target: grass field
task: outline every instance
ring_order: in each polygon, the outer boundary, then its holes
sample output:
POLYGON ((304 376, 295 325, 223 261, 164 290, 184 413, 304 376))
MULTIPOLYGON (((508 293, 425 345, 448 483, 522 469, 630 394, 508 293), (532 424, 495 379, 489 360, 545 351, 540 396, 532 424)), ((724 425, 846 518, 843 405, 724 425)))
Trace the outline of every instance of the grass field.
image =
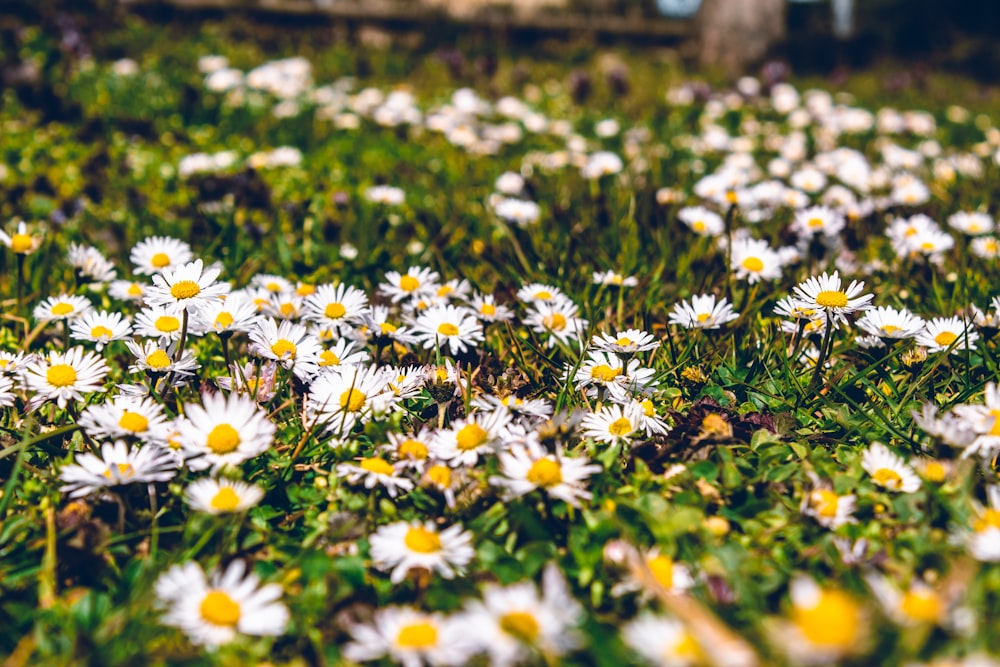
POLYGON ((819 80, 782 80, 775 68, 727 87, 687 72, 675 53, 539 43, 534 52, 464 39, 456 49, 346 42, 327 30, 249 30, 244 22, 157 25, 129 17, 102 31, 69 23, 10 32, 0 120, 0 293, 5 311, 0 345, 0 644, 8 665, 331 665, 377 661, 407 665, 993 665, 998 643, 1000 528, 998 359, 1000 248, 993 219, 1000 144, 996 92, 941 73, 878 71, 851 76, 840 91, 819 80))

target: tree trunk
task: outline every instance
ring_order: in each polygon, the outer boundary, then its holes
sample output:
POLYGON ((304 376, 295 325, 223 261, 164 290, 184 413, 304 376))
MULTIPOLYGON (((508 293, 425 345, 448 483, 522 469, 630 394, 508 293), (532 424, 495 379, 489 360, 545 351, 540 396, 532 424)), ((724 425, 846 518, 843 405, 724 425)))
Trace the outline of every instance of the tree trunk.
POLYGON ((763 58, 772 46, 786 38, 785 0, 705 0, 698 16, 699 46, 700 61, 703 66, 719 67, 729 76, 735 77, 763 58))

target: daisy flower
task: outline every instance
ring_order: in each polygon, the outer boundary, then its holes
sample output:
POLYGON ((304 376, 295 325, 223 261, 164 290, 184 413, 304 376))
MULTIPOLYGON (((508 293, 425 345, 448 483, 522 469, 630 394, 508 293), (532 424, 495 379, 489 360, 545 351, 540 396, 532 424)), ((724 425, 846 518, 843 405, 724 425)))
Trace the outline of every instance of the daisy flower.
POLYGON ((441 300, 448 301, 454 301, 458 300, 465 301, 472 292, 472 286, 466 279, 452 279, 441 285, 435 290, 434 297, 441 300))
POLYGON ((368 201, 379 204, 389 206, 398 206, 404 203, 405 199, 405 193, 401 188, 385 185, 376 185, 365 190, 365 197, 368 201))
MULTIPOLYGON (((179 341, 182 331, 182 311, 172 306, 155 306, 144 308, 136 314, 134 326, 137 334, 144 337, 157 338, 161 345, 166 345, 172 342, 179 341)), ((187 332, 192 335, 197 334, 193 327, 187 332)))
POLYGON ((500 219, 508 223, 523 227, 537 222, 541 213, 539 205, 533 201, 510 197, 498 197, 493 203, 494 214, 500 219))
POLYGON ((33 311, 34 318, 40 322, 50 322, 60 320, 73 320, 92 310, 93 306, 89 300, 84 297, 65 294, 49 297, 35 307, 33 311))
POLYGON ((320 370, 340 366, 356 366, 369 362, 369 355, 367 351, 356 349, 356 342, 342 338, 333 345, 320 351, 317 357, 317 363, 320 370))
POLYGON ((548 339, 546 344, 548 348, 554 347, 558 341, 563 344, 573 343, 580 347, 588 324, 587 320, 577 317, 578 308, 571 300, 564 298, 556 300, 534 302, 533 309, 523 320, 523 324, 527 326, 540 335, 547 335, 548 339))
POLYGON ((26 386, 34 395, 28 403, 29 410, 33 410, 47 401, 55 401, 60 408, 65 408, 70 400, 84 402, 84 393, 103 392, 103 381, 110 369, 103 358, 91 352, 86 352, 83 347, 77 345, 64 353, 52 351, 46 355, 37 357, 26 367, 24 379, 26 386))
POLYGON ((125 396, 116 396, 112 400, 88 406, 81 414, 77 422, 91 438, 98 439, 113 438, 111 439, 134 438, 146 443, 156 443, 165 444, 172 428, 164 412, 163 406, 151 397, 136 398, 125 396))
POLYGON ((115 280, 109 285, 108 294, 113 298, 122 301, 136 302, 140 303, 143 301, 145 294, 147 288, 142 284, 134 281, 124 280, 115 280))
POLYGON ((272 274, 261 274, 257 273, 250 281, 249 288, 264 290, 268 296, 293 293, 295 288, 292 282, 283 276, 272 274))
POLYGON ((855 312, 869 309, 873 294, 861 294, 864 288, 864 282, 852 281, 847 288, 843 289, 839 273, 835 271, 832 276, 826 273, 818 277, 814 276, 796 286, 793 293, 796 299, 808 307, 814 307, 830 314, 831 319, 843 319, 844 315, 855 312))
POLYGON ((243 560, 233 560, 224 571, 216 570, 207 576, 198 564, 193 561, 174 566, 160 576, 155 585, 157 601, 165 610, 162 623, 181 629, 193 644, 212 647, 229 643, 240 635, 263 636, 277 636, 283 634, 289 619, 289 611, 280 601, 282 590, 278 584, 261 585, 256 575, 247 571, 243 560))
POLYGON ((426 368, 418 366, 411 366, 407 367, 389 367, 387 372, 389 377, 387 387, 398 401, 418 396, 425 385, 427 381, 426 368))
POLYGON ((988 502, 988 507, 975 506, 975 516, 971 522, 971 531, 964 536, 966 547, 972 557, 981 562, 1000 562, 1000 487, 993 485, 987 487, 986 493, 988 502))
POLYGON ((5 375, 0 375, 0 407, 9 407, 14 405, 16 398, 14 391, 14 379, 5 375))
POLYGON ((433 432, 428 427, 422 427, 419 433, 413 434, 390 432, 387 435, 389 443, 379 448, 390 453, 402 466, 421 470, 429 459, 433 432))
POLYGON ((628 329, 613 335, 603 331, 593 336, 591 342, 591 347, 601 351, 613 353, 619 356, 630 356, 639 352, 643 352, 655 349, 660 346, 660 342, 656 340, 654 336, 645 331, 638 329, 628 329))
POLYGON ((318 358, 322 348, 316 337, 303 325, 288 321, 283 321, 279 324, 271 317, 258 320, 249 333, 252 354, 276 361, 287 369, 291 369, 297 377, 304 380, 316 373, 318 365, 318 358))
POLYGON ((173 478, 177 471, 172 455, 164 449, 154 446, 131 449, 122 441, 118 441, 113 444, 105 443, 101 446, 101 456, 88 453, 76 454, 75 463, 63 467, 60 473, 60 480, 65 483, 60 488, 61 493, 68 493, 70 498, 79 498, 91 495, 107 488, 137 483, 162 482, 173 478))
POLYGON ((798 235, 803 238, 810 238, 818 234, 833 238, 842 231, 845 225, 844 218, 831 208, 824 206, 813 206, 797 212, 790 227, 798 235))
POLYGON ((925 347, 930 352, 940 352, 950 349, 952 354, 957 354, 965 350, 975 350, 979 334, 972 330, 968 323, 957 317, 946 318, 942 317, 932 319, 925 323, 925 328, 916 337, 917 346, 925 347))
POLYGON ((648 663, 657 667, 694 667, 705 663, 706 653, 695 637, 687 630, 682 622, 670 617, 655 615, 649 612, 644 612, 636 618, 625 624, 622 630, 622 641, 632 650, 644 658, 648 663))
POLYGON ((534 399, 519 397, 512 393, 503 397, 487 394, 473 398, 472 406, 479 410, 486 412, 501 410, 515 414, 533 418, 544 419, 550 417, 553 413, 553 406, 550 400, 542 398, 534 399))
MULTIPOLYGON (((654 547, 641 556, 652 577, 665 591, 676 594, 684 593, 695 585, 695 580, 688 566, 677 562, 669 556, 662 553, 658 547, 654 547)), ((622 581, 614 585, 610 591, 613 596, 619 596, 629 593, 641 591, 643 600, 651 597, 651 592, 644 589, 643 583, 632 573, 628 573, 622 581)))
POLYGON ((725 226, 723 218, 716 213, 702 206, 697 206, 693 207, 685 207, 679 210, 677 214, 677 218, 690 228, 694 232, 701 236, 718 236, 725 231, 725 226))
POLYGON ((720 301, 716 302, 716 295, 696 295, 692 297, 690 302, 682 301, 674 305, 668 322, 690 329, 696 328, 703 329, 716 329, 729 322, 739 318, 739 314, 734 311, 732 306, 725 297, 720 301))
POLYGON ((821 588, 809 577, 801 576, 792 581, 790 594, 792 605, 788 619, 781 622, 772 628, 774 642, 785 650, 794 664, 809 665, 826 665, 837 661, 846 656, 857 652, 864 647, 868 629, 868 619, 861 605, 853 598, 843 591, 831 588, 821 588))
POLYGON ((304 298, 291 293, 272 294, 260 311, 263 314, 279 320, 286 320, 295 321, 300 319, 304 302, 304 298))
POLYGON ((903 591, 883 575, 871 573, 865 577, 871 590, 888 617, 898 624, 910 627, 914 626, 938 624, 945 620, 948 607, 946 600, 932 588, 919 580, 913 581, 907 590, 903 591))
POLYGON ((8 234, 5 230, 0 230, 0 242, 16 254, 23 255, 31 254, 40 248, 43 241, 43 235, 39 234, 35 234, 31 232, 25 222, 19 221, 15 230, 12 234, 8 234))
POLYGON ((875 442, 862 455, 862 468, 871 475, 876 484, 889 490, 906 493, 912 493, 918 490, 920 486, 920 479, 916 472, 898 456, 881 443, 875 442))
POLYGON ((229 293, 230 287, 228 283, 215 282, 222 269, 215 266, 204 269, 202 259, 198 259, 193 262, 182 265, 174 269, 167 269, 152 276, 153 286, 149 287, 145 300, 152 306, 170 306, 191 311, 199 310, 229 293))
POLYGON ((641 412, 634 404, 620 405, 616 404, 602 407, 599 411, 588 413, 584 418, 581 424, 583 436, 593 439, 598 442, 612 444, 627 442, 641 430, 643 426, 641 412))
POLYGON ((580 604, 570 596, 564 579, 556 566, 550 563, 544 570, 541 593, 533 582, 527 581, 504 587, 495 584, 489 585, 483 590, 482 599, 467 603, 465 616, 467 630, 476 640, 480 648, 488 653, 491 665, 504 667, 525 662, 540 653, 555 662, 558 657, 581 646, 581 637, 577 629, 584 613, 580 604))
POLYGON ((972 236, 990 233, 994 230, 995 226, 993 219, 989 214, 978 212, 962 212, 953 213, 948 219, 948 225, 954 229, 968 235, 972 236))
POLYGON ((177 420, 178 442, 189 456, 188 465, 194 470, 203 470, 211 466, 216 469, 229 465, 237 465, 266 451, 272 444, 276 430, 275 426, 268 418, 267 413, 259 408, 254 400, 241 394, 205 393, 202 397, 202 404, 186 404, 183 411, 184 417, 177 420))
POLYGON ((476 555, 471 543, 472 535, 457 524, 451 526, 439 532, 432 522, 421 523, 401 521, 381 527, 369 536, 370 554, 374 565, 377 569, 385 571, 391 570, 390 580, 396 584, 400 583, 411 569, 420 568, 439 574, 447 580, 464 573, 464 568, 476 555))
POLYGON ((804 495, 800 508, 801 513, 812 518, 821 525, 829 529, 834 530, 847 523, 852 523, 856 521, 852 516, 856 506, 856 495, 840 495, 833 491, 830 484, 814 480, 814 488, 804 495))
POLYGON ((442 429, 436 433, 432 445, 434 456, 449 462, 453 466, 474 466, 480 457, 496 451, 507 435, 507 428, 512 420, 509 413, 498 411, 487 413, 473 413, 453 423, 450 428, 442 429))
POLYGON ((452 354, 464 353, 467 348, 475 349, 484 339, 481 325, 473 314, 468 309, 449 305, 430 307, 420 314, 413 326, 414 335, 418 342, 422 342, 424 349, 443 349, 447 346, 452 354))
POLYGON ((343 436, 350 432, 358 422, 366 423, 376 411, 385 411, 394 398, 388 387, 390 377, 384 369, 373 367, 361 367, 335 366, 320 374, 311 384, 306 399, 306 408, 310 421, 323 425, 328 432, 343 436))
POLYGON ((348 483, 355 484, 362 482, 366 489, 372 489, 379 485, 384 486, 390 498, 395 498, 398 491, 410 491, 413 487, 413 482, 399 475, 401 470, 381 457, 376 456, 369 458, 362 458, 356 463, 341 463, 336 466, 336 474, 340 477, 344 477, 348 483))
POLYGON ((538 283, 530 283, 521 287, 518 291, 516 297, 523 303, 529 305, 537 305, 538 302, 545 302, 554 301, 562 299, 568 300, 567 295, 555 286, 538 283))
POLYGON ((387 343, 393 341, 403 344, 408 344, 416 342, 416 338, 410 327, 402 325, 398 320, 390 321, 390 313, 388 308, 384 306, 372 306, 362 313, 360 333, 353 334, 349 331, 345 335, 356 337, 365 342, 369 336, 380 342, 387 343))
POLYGON ((593 272, 592 280, 593 284, 615 287, 633 287, 638 285, 638 279, 633 276, 627 276, 611 270, 601 272, 593 272))
POLYGON ((624 164, 622 160, 617 154, 607 151, 599 151, 590 155, 585 162, 580 168, 580 173, 583 178, 590 180, 619 173, 624 168, 624 164))
POLYGON ((504 488, 508 499, 517 498, 540 488, 551 497, 579 508, 581 500, 589 500, 592 494, 584 488, 585 479, 602 470, 601 465, 593 464, 585 457, 570 458, 564 456, 558 450, 556 454, 548 454, 535 439, 529 438, 522 444, 513 445, 507 452, 498 453, 501 475, 489 478, 490 484, 504 488))
POLYGON ((130 253, 130 259, 133 264, 135 273, 141 275, 151 275, 178 268, 193 259, 193 254, 188 243, 173 238, 153 236, 141 241, 133 247, 130 253))
POLYGON ((131 324, 121 313, 102 311, 89 311, 73 321, 70 326, 70 334, 71 338, 95 343, 96 350, 101 351, 106 343, 111 341, 124 339, 131 334, 131 324))
POLYGON ((971 252, 979 258, 990 260, 1000 257, 1000 239, 994 236, 985 236, 983 237, 978 237, 972 240, 969 245, 971 252))
POLYGON ((742 239, 734 239, 730 255, 730 264, 737 280, 746 280, 751 284, 764 280, 776 280, 782 277, 782 261, 777 252, 770 248, 766 241, 747 238, 742 239))
POLYGON ((985 458, 991 458, 1000 448, 1000 389, 994 382, 988 382, 985 388, 984 404, 980 405, 967 404, 956 406, 953 412, 955 416, 963 420, 977 436, 964 452, 963 456, 977 454, 985 458))
POLYGON ((470 308, 475 312, 475 316, 482 321, 490 323, 504 321, 512 319, 514 315, 513 311, 505 305, 497 304, 494 296, 490 295, 483 295, 478 293, 473 296, 469 302, 470 308))
POLYGON ((871 335, 884 339, 904 339, 913 338, 924 329, 924 319, 911 313, 905 309, 899 310, 884 306, 867 310, 862 317, 858 319, 856 323, 859 328, 871 335))
POLYGON ((74 268, 81 282, 98 283, 102 284, 110 282, 115 279, 116 271, 113 264, 96 248, 71 242, 67 254, 67 259, 70 266, 74 268))
POLYGON ((202 478, 191 483, 184 489, 184 501, 197 511, 214 515, 243 512, 257 505, 264 496, 264 491, 256 485, 222 478, 202 478))
POLYGON ((230 293, 224 300, 218 300, 210 303, 196 313, 191 329, 192 333, 206 334, 210 332, 220 335, 230 335, 238 332, 249 333, 258 322, 260 318, 256 305, 247 299, 230 293))
POLYGON ((184 350, 180 358, 175 360, 172 352, 167 348, 158 345, 156 341, 148 340, 141 343, 130 340, 125 340, 126 345, 136 361, 127 369, 131 373, 145 372, 155 375, 160 375, 168 373, 183 376, 193 375, 200 366, 190 350, 184 350))
POLYGON ((303 306, 305 320, 315 322, 324 327, 335 327, 346 324, 353 324, 361 321, 362 316, 368 305, 368 297, 363 291, 342 283, 336 286, 328 284, 320 285, 314 293, 305 298, 303 306))
POLYGON ((355 624, 348 629, 353 639, 343 647, 344 658, 352 662, 364 662, 382 659, 387 656, 395 663, 407 667, 462 665, 467 663, 475 651, 475 645, 472 641, 465 625, 456 619, 420 612, 408 607, 389 606, 376 611, 371 624, 355 624))
POLYGON ((386 282, 379 285, 379 290, 390 297, 393 303, 398 303, 408 298, 431 294, 437 289, 438 285, 439 274, 428 268, 412 266, 408 270, 406 274, 401 274, 395 271, 390 271, 385 274, 386 282))

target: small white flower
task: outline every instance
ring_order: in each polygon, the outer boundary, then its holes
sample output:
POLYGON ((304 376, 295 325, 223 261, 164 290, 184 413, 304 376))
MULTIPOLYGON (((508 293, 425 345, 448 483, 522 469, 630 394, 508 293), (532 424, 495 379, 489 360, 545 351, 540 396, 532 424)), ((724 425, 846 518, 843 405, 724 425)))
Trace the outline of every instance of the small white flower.
POLYGON ((448 580, 462 574, 465 567, 476 554, 471 543, 473 535, 457 524, 440 531, 430 522, 422 523, 401 521, 381 527, 369 537, 373 563, 379 570, 392 570, 390 580, 398 585, 412 568, 420 568, 437 573, 448 580))
POLYGON ((912 493, 918 490, 921 484, 920 479, 916 472, 897 455, 892 452, 881 443, 875 442, 862 454, 862 468, 871 475, 876 484, 892 491, 907 493, 912 493))

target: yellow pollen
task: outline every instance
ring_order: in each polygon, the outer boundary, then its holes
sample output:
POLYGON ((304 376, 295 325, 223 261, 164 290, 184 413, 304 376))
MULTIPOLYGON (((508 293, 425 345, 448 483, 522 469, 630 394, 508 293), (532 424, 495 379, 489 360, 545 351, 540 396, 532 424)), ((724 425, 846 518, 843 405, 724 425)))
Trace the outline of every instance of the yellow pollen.
POLYGON ((822 218, 814 217, 809 219, 807 224, 810 229, 818 229, 824 227, 824 222, 822 218))
POLYGON ((148 430, 149 420, 142 414, 125 410, 119 421, 119 426, 125 430, 134 433, 144 432, 148 430))
POLYGON ((548 290, 542 290, 535 293, 534 298, 537 300, 541 300, 543 301, 550 300, 554 297, 548 290))
POLYGON ((936 336, 934 340, 939 346, 946 347, 951 345, 958 339, 958 335, 949 331, 943 331, 936 336))
POLYGON ((982 532, 991 528, 1000 530, 1000 510, 992 509, 985 509, 981 516, 974 520, 972 524, 973 528, 976 532, 982 532))
POLYGON ((315 285, 303 283, 299 285, 296 289, 296 295, 301 296, 307 296, 312 295, 315 291, 315 285))
POLYGON ((612 382, 621 374, 622 370, 621 367, 613 368, 605 364, 600 364, 593 367, 591 371, 591 375, 593 379, 602 382, 612 382))
POLYGON ((436 382, 442 383, 446 382, 449 378, 447 369, 443 367, 438 367, 434 369, 435 377, 436 382))
POLYGON ((890 324, 886 324, 888 325, 884 325, 880 328, 887 336, 891 336, 900 330, 900 327, 890 324))
POLYGON ((189 280, 182 280, 174 284, 171 288, 170 293, 176 299, 187 299, 192 298, 200 294, 201 290, 200 286, 196 282, 189 280))
POLYGON ((483 445, 488 440, 488 432, 477 424, 473 422, 461 428, 456 435, 456 440, 458 448, 463 451, 467 451, 475 449, 483 445))
POLYGON ((237 449, 241 441, 239 433, 235 428, 228 424, 218 424, 209 433, 206 441, 206 445, 213 453, 220 454, 226 454, 237 449))
POLYGON ((947 475, 947 468, 940 461, 932 461, 927 463, 923 471, 925 479, 931 482, 938 483, 943 482, 947 475))
POLYGON ((11 238, 11 244, 10 246, 12 251, 19 254, 26 254, 31 251, 33 244, 31 236, 24 234, 14 234, 11 238))
POLYGON ((679 658, 685 660, 687 664, 703 664, 704 653, 700 645, 690 632, 683 631, 680 639, 673 648, 672 653, 679 658))
POLYGON ((414 439, 408 439, 398 445, 398 456, 401 458, 406 458, 422 460, 428 458, 428 447, 423 443, 414 439))
POLYGON ((76 382, 77 378, 76 370, 70 365, 66 364, 56 364, 47 369, 46 374, 46 378, 49 384, 55 387, 64 387, 72 385, 76 382))
POLYGON ((492 304, 488 303, 483 303, 480 308, 480 314, 488 316, 492 316, 496 314, 496 306, 492 304))
POLYGON ((816 297, 816 303, 820 306, 826 308, 845 308, 848 304, 848 297, 843 291, 821 291, 816 297))
POLYGON ((445 297, 453 292, 453 288, 448 285, 443 285, 436 291, 436 296, 441 297, 445 297))
POLYGON ((540 629, 539 624, 534 615, 528 612, 518 611, 514 611, 503 615, 500 619, 499 624, 504 631, 522 641, 529 643, 533 643, 539 635, 540 629))
POLYGON ((384 322, 379 324, 382 335, 386 335, 394 333, 399 328, 393 324, 386 322, 384 322))
POLYGON ((72 304, 65 302, 60 302, 55 304, 51 309, 52 314, 58 316, 67 315, 71 313, 75 310, 72 304))
POLYGON ((171 316, 161 316, 153 323, 157 330, 167 333, 170 333, 176 331, 180 328, 180 322, 178 318, 171 316))
POLYGON ((210 590, 205 596, 200 606, 200 614, 204 620, 216 626, 235 627, 241 618, 241 610, 239 604, 230 597, 226 592, 219 590, 210 590))
POLYGON ((415 552, 425 554, 435 553, 441 550, 442 544, 438 534, 421 526, 410 527, 405 536, 404 541, 407 548, 415 552))
POLYGON ((553 331, 561 331, 565 329, 567 325, 567 321, 565 316, 559 313, 553 313, 544 317, 542 321, 545 327, 553 331))
POLYGON ((643 412, 646 417, 654 417, 656 413, 655 412, 655 407, 653 403, 650 399, 645 399, 639 403, 639 404, 643 412))
POLYGON ((917 229, 913 227, 908 227, 904 233, 905 238, 906 237, 910 237, 915 235, 918 233, 917 229))
POLYGON ((856 603, 844 593, 839 591, 822 591, 817 603, 811 609, 796 608, 793 613, 793 619, 799 630, 808 641, 817 646, 845 649, 853 646, 857 640, 860 632, 860 614, 856 603))
POLYGON ((211 500, 210 503, 211 507, 222 512, 231 512, 236 510, 239 505, 240 499, 237 493, 230 486, 222 486, 211 500))
POLYGON ((285 302, 280 305, 279 310, 281 314, 284 318, 291 318, 296 312, 296 308, 293 302, 285 302))
POLYGON ((400 279, 399 284, 399 288, 407 292, 412 292, 416 290, 420 287, 420 280, 411 275, 403 275, 400 279))
POLYGON ((614 421, 607 427, 610 434, 616 437, 623 437, 629 434, 634 430, 631 421, 625 417, 620 417, 614 421))
POLYGON ((813 490, 811 497, 811 501, 820 517, 824 518, 831 519, 837 516, 839 505, 839 497, 835 492, 824 489, 813 490))
POLYGON ((625 347, 632 346, 633 342, 629 337, 622 336, 617 339, 616 344, 620 346, 625 347))
POLYGON ((214 326, 219 329, 223 329, 228 327, 233 324, 234 318, 230 313, 223 311, 218 314, 214 322, 214 326))
POLYGON ((441 323, 436 331, 443 336, 455 336, 459 334, 459 330, 457 326, 451 323, 441 323))
MULTIPOLYGON (((119 463, 117 464, 113 464, 116 469, 119 478, 126 479, 131 478, 135 473, 134 467, 129 463, 119 463)), ((111 479, 113 476, 112 468, 110 466, 104 473, 104 477, 111 479)))
POLYGON ((271 347, 271 351, 280 359, 286 359, 284 358, 294 359, 296 358, 297 348, 295 344, 286 339, 278 339, 271 347))
POLYGON ((426 622, 420 622, 406 625, 401 628, 396 639, 396 646, 409 649, 428 649, 436 646, 438 642, 438 632, 435 626, 426 622))
POLYGON ((427 470, 427 477, 433 484, 446 489, 450 487, 452 474, 451 469, 443 465, 436 465, 427 470))
POLYGON ((151 257, 150 262, 153 267, 161 269, 166 266, 170 265, 171 261, 169 256, 164 253, 156 253, 151 257))
POLYGON ((742 263, 743 268, 751 272, 756 273, 761 272, 764 268, 764 263, 758 257, 747 257, 742 263))
POLYGON ((699 220, 692 224, 693 230, 697 232, 704 232, 707 227, 703 221, 699 220))
POLYGON ((325 350, 319 354, 320 359, 319 366, 335 366, 340 364, 340 359, 335 353, 330 350, 325 350))
POLYGON ((97 339, 105 337, 109 338, 113 336, 113 332, 108 328, 101 325, 99 325, 92 328, 90 332, 90 337, 97 339))
POLYGON ((561 466, 555 461, 550 458, 543 458, 533 463, 526 476, 528 481, 537 486, 546 488, 557 485, 562 482, 561 466))
POLYGON ((697 319, 699 323, 705 323, 709 321, 712 317, 710 313, 701 313, 697 315, 697 319))
POLYGON ((265 284, 265 289, 271 292, 282 292, 282 285, 276 281, 272 281, 265 284))
POLYGON ((336 302, 327 305, 324 310, 324 314, 327 318, 334 319, 342 318, 346 313, 346 309, 343 304, 336 302))
POLYGON ((340 401, 340 405, 342 409, 351 412, 359 412, 363 407, 367 398, 364 393, 357 389, 351 388, 341 394, 340 401))
POLYGON ((920 249, 924 252, 931 252, 935 250, 935 245, 930 242, 925 242, 921 244, 920 249))
POLYGON ((137 297, 142 296, 143 290, 141 286, 136 283, 132 283, 129 287, 127 291, 128 296, 133 297, 137 297))
POLYGON ((647 560, 647 565, 652 575, 661 586, 668 591, 672 589, 674 584, 674 563, 670 557, 662 555, 658 555, 647 560))
POLYGON ((938 621, 941 617, 943 609, 942 601, 933 591, 924 589, 911 589, 904 594, 900 604, 901 611, 909 617, 920 622, 932 623, 938 621))
POLYGON ((902 484, 902 479, 897 471, 887 468, 880 468, 874 473, 873 478, 877 484, 893 489, 899 489, 902 484))
POLYGON ((395 475, 395 470, 392 465, 383 459, 376 457, 363 459, 359 464, 360 467, 365 470, 373 473, 391 476, 395 475))
POLYGON ((993 409, 989 411, 990 416, 994 418, 994 421, 988 434, 988 435, 993 436, 1000 436, 1000 409, 993 409))
POLYGON ((152 368, 161 369, 167 368, 171 365, 171 361, 165 351, 157 349, 146 357, 146 364, 152 368))

